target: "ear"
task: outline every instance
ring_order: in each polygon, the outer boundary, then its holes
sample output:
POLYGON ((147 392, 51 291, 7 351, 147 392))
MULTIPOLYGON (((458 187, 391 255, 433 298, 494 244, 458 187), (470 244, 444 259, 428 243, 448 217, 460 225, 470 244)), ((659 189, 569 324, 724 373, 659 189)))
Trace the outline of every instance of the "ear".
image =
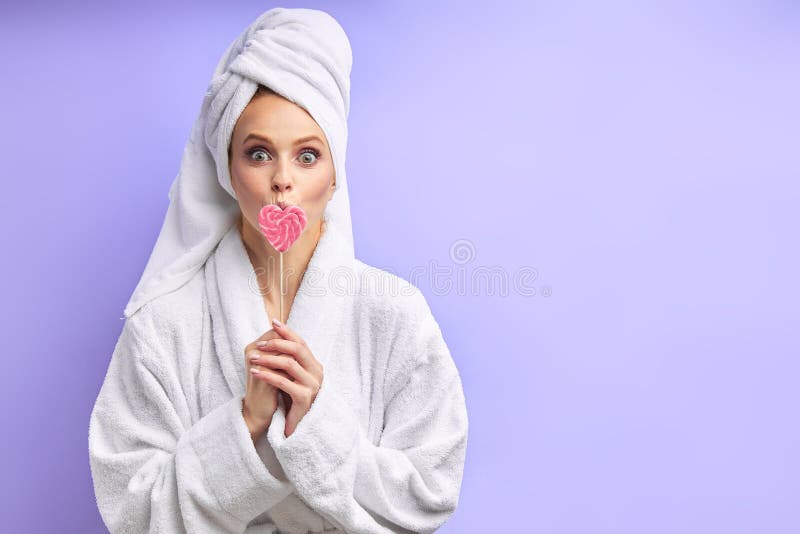
POLYGON ((231 169, 230 158, 228 161, 228 175, 230 182, 231 187, 234 191, 238 200, 238 194, 236 181, 232 172, 231 173, 231 169))

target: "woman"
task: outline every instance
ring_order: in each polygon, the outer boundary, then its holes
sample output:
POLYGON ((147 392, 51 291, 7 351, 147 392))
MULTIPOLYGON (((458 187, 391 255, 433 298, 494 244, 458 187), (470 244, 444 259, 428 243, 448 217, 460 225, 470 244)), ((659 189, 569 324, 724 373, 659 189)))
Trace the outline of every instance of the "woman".
POLYGON ((406 281, 354 258, 345 167, 351 47, 342 27, 328 14, 317 10, 275 8, 261 15, 231 45, 220 60, 183 155, 180 171, 169 192, 170 206, 152 255, 125 311, 126 320, 91 415, 89 434, 90 462, 99 511, 110 532, 381 532, 432 532, 450 517, 458 503, 466 449, 468 422, 461 381, 440 330, 421 291, 406 281), (258 230, 258 213, 265 204, 298 205, 307 213, 307 226, 284 256, 286 321, 275 321, 281 309, 277 254, 258 230))

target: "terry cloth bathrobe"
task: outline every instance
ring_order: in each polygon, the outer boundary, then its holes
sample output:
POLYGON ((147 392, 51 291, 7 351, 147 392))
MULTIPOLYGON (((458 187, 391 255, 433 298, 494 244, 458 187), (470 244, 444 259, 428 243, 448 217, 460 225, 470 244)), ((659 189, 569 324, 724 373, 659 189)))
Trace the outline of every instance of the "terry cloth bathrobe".
POLYGON ((89 421, 89 454, 96 499, 102 517, 110 532, 209 533, 432 532, 449 518, 458 504, 469 424, 460 376, 423 293, 403 279, 354 258, 344 162, 351 54, 346 34, 331 16, 318 10, 275 8, 263 14, 232 43, 221 59, 184 152, 181 169, 170 190, 167 216, 141 279, 125 310, 125 321, 89 421), (306 109, 325 132, 334 160, 337 186, 324 214, 326 224, 289 311, 288 325, 302 336, 325 370, 319 393, 291 436, 285 437, 285 407, 281 400, 268 429, 254 446, 242 414, 246 384, 244 347, 271 328, 253 269, 236 224, 239 213, 227 169, 227 148, 234 123, 261 83, 306 109))

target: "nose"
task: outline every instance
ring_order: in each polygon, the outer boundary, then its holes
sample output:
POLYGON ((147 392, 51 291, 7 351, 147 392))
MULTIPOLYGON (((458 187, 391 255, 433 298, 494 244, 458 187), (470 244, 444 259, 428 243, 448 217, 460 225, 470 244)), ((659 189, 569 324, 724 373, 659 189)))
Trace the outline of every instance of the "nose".
POLYGON ((271 189, 272 191, 279 200, 283 198, 288 194, 292 192, 292 185, 291 180, 284 174, 286 173, 276 173, 272 180, 271 189))

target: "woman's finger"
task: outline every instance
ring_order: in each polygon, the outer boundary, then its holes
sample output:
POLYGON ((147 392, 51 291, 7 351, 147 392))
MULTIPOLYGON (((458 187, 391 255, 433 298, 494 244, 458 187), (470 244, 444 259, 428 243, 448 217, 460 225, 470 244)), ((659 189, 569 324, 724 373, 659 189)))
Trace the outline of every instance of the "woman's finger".
POLYGON ((262 371, 253 372, 253 376, 262 381, 274 386, 288 394, 292 399, 292 403, 296 402, 301 405, 305 406, 310 398, 310 392, 309 388, 282 376, 277 373, 277 371, 270 369, 262 371))
POLYGON ((263 351, 270 352, 275 352, 290 355, 305 369, 314 374, 319 368, 318 362, 311 352, 307 345, 301 344, 291 340, 281 339, 276 338, 268 341, 262 346, 257 348, 263 351))
POLYGON ((304 385, 314 387, 317 383, 315 377, 305 369, 293 358, 287 355, 278 355, 264 354, 256 358, 251 360, 251 363, 274 370, 280 370, 286 373, 289 378, 304 385))
POLYGON ((292 329, 287 325, 279 322, 277 319, 273 319, 272 323, 273 325, 273 330, 279 334, 282 338, 297 342, 302 345, 306 344, 302 337, 300 336, 292 329))
MULTIPOLYGON (((249 369, 253 369, 254 369, 260 372, 263 371, 273 370, 275 372, 288 379, 292 378, 284 371, 280 369, 272 369, 265 365, 261 365, 251 362, 249 369)), ((251 372, 250 370, 247 372, 251 372)))

